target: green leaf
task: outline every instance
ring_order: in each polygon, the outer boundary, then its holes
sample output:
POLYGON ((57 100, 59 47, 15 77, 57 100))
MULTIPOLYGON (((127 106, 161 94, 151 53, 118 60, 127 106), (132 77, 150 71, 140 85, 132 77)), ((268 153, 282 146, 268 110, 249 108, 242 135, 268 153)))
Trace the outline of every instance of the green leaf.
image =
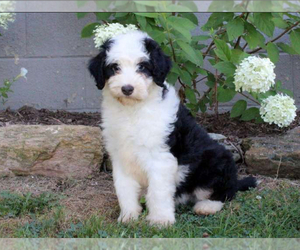
POLYGON ((215 82, 209 81, 208 81, 205 83, 209 88, 213 88, 215 84, 215 82))
POLYGON ((227 87, 232 89, 235 90, 234 77, 232 76, 230 76, 226 78, 225 83, 225 84, 227 87))
POLYGON ((204 41, 210 39, 211 37, 207 35, 200 35, 196 36, 193 36, 192 39, 194 41, 204 41))
POLYGON ((259 111, 259 109, 255 107, 251 107, 253 108, 250 108, 244 112, 243 113, 241 119, 241 120, 245 121, 249 121, 255 119, 260 116, 259 111))
POLYGON ((196 25, 188 19, 175 16, 171 16, 167 18, 167 24, 169 24, 173 29, 177 31, 181 34, 189 41, 191 41, 191 31, 196 28, 196 25))
POLYGON ((77 18, 80 19, 85 17, 88 13, 84 12, 80 12, 78 13, 77 14, 77 18))
POLYGON ((196 70, 196 73, 200 74, 204 76, 207 76, 208 74, 206 70, 201 68, 196 68, 195 72, 196 70))
POLYGON ((264 99, 265 99, 270 96, 274 96, 276 95, 276 91, 272 90, 270 90, 264 93, 261 93, 257 94, 257 98, 255 99, 259 99, 257 100, 261 101, 264 99))
POLYGON ((110 12, 99 12, 95 13, 95 14, 97 18, 97 20, 103 20, 107 21, 110 17, 112 13, 110 12))
POLYGON ((115 18, 121 18, 125 17, 130 13, 126 12, 119 12, 115 14, 115 18))
POLYGON ((229 41, 231 41, 240 36, 244 33, 244 21, 239 17, 236 18, 228 22, 226 26, 227 28, 227 33, 229 41))
POLYGON ((151 18, 158 18, 159 14, 160 13, 134 13, 135 15, 151 18))
POLYGON ((254 18, 254 23, 256 27, 268 36, 270 37, 273 36, 274 31, 275 27, 274 23, 272 20, 273 17, 271 13, 255 13, 253 14, 254 18))
POLYGON ((300 32, 297 32, 293 30, 292 32, 291 30, 290 36, 291 44, 293 49, 299 54, 300 54, 300 32))
POLYGON ((247 33, 244 37, 244 38, 248 44, 248 45, 250 49, 254 49, 258 46, 262 47, 263 49, 265 46, 265 39, 263 35, 259 32, 256 29, 253 25, 249 23, 245 23, 245 27, 247 31, 247 33))
POLYGON ((220 72, 225 74, 226 76, 230 76, 234 75, 236 68, 236 67, 233 63, 229 62, 220 62, 215 65, 214 64, 214 68, 215 68, 220 71, 220 72))
POLYGON ((202 113, 205 113, 207 109, 207 108, 205 103, 202 99, 199 104, 199 107, 202 113))
POLYGON ((184 66, 188 72, 189 72, 192 76, 193 72, 194 74, 197 68, 197 65, 196 65, 193 63, 189 61, 185 63, 184 66))
POLYGON ((282 51, 287 53, 291 55, 296 55, 298 54, 293 48, 288 45, 284 43, 277 43, 277 45, 282 51))
POLYGON ((83 38, 87 38, 93 36, 93 32, 98 25, 100 24, 98 23, 91 23, 87 25, 82 29, 81 36, 83 38))
POLYGON ((259 124, 264 123, 264 121, 261 116, 259 116, 255 118, 255 123, 259 124))
POLYGON ((149 36, 153 38, 154 40, 160 44, 166 39, 166 35, 165 33, 161 31, 154 30, 149 32, 148 31, 149 36))
POLYGON ((279 51, 277 47, 274 43, 270 42, 267 45, 267 52, 268 56, 270 59, 274 64, 278 62, 279 58, 279 51))
POLYGON ((187 87, 185 90, 185 94, 187 98, 192 104, 196 104, 197 103, 197 99, 196 98, 195 93, 191 88, 187 87))
POLYGON ((180 77, 184 84, 191 86, 192 84, 192 80, 190 75, 187 71, 183 70, 181 70, 181 72, 180 77))
POLYGON ((241 50, 237 49, 232 49, 234 50, 231 50, 232 55, 231 58, 231 62, 237 64, 238 64, 245 58, 249 56, 250 56, 250 55, 241 50))
POLYGON ((195 51, 190 45, 182 41, 178 40, 177 43, 186 55, 188 60, 189 60, 194 63, 198 66, 201 66, 203 63, 203 59, 202 55, 199 51, 195 51))
POLYGON ((167 77, 167 82, 173 85, 177 82, 178 78, 178 74, 174 73, 175 72, 170 72, 167 77))
POLYGON ((289 26, 288 24, 283 18, 279 17, 274 18, 273 16, 272 20, 276 27, 283 29, 285 29, 289 26))
POLYGON ((283 93, 289 95, 287 96, 293 97, 294 95, 292 91, 290 90, 285 89, 281 88, 279 91, 283 93))
POLYGON ((233 19, 234 15, 234 13, 228 12, 222 12, 220 13, 212 13, 209 18, 206 24, 200 28, 204 31, 207 31, 211 29, 211 28, 215 29, 223 25, 223 22, 227 22, 233 19))
POLYGON ((233 118, 241 116, 244 111, 246 110, 247 106, 247 102, 244 100, 241 100, 237 101, 234 105, 231 110, 230 117, 233 118))
POLYGON ((192 13, 181 13, 181 16, 187 19, 188 19, 196 25, 198 26, 198 19, 196 15, 192 13))
POLYGON ((217 100, 220 102, 228 102, 232 100, 236 93, 236 91, 231 89, 226 89, 220 86, 219 85, 217 92, 218 90, 217 95, 217 100))
POLYGON ((137 21, 140 25, 141 29, 146 30, 147 22, 146 18, 144 16, 140 16, 136 15, 136 19, 137 21))
POLYGON ((217 48, 214 51, 218 57, 224 61, 230 61, 231 57, 231 51, 229 47, 228 46, 225 41, 219 39, 215 39, 214 41, 217 48))
POLYGON ((278 80, 279 81, 276 81, 275 85, 275 89, 278 90, 282 87, 282 82, 278 80))

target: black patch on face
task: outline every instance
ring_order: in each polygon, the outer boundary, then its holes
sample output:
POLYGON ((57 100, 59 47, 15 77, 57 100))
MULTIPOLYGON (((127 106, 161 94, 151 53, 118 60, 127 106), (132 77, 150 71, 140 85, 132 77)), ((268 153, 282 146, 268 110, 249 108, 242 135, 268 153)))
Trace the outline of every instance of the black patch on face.
POLYGON ((107 56, 107 52, 110 48, 113 42, 113 41, 109 39, 100 47, 100 53, 95 57, 90 60, 88 68, 91 74, 94 78, 96 82, 96 86, 101 90, 103 89, 105 85, 105 81, 110 77, 115 74, 115 65, 113 64, 109 65, 105 65, 106 60, 107 56))
POLYGON ((151 66, 151 70, 150 72, 154 82, 159 86, 163 87, 164 86, 164 82, 172 66, 172 63, 169 56, 165 55, 162 50, 159 46, 158 43, 153 40, 147 37, 144 41, 146 51, 148 52, 150 56, 150 60, 149 62, 151 66))
POLYGON ((138 69, 137 72, 139 72, 147 76, 148 77, 152 76, 153 67, 150 62, 146 61, 142 61, 144 62, 140 62, 138 65, 138 69))

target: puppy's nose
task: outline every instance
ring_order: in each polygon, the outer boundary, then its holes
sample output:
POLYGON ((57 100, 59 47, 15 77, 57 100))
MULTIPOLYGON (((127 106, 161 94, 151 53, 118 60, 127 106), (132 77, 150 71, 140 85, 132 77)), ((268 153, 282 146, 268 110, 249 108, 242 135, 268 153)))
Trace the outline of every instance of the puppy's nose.
POLYGON ((134 89, 134 87, 130 85, 126 85, 121 88, 121 89, 124 95, 129 96, 133 93, 134 89))

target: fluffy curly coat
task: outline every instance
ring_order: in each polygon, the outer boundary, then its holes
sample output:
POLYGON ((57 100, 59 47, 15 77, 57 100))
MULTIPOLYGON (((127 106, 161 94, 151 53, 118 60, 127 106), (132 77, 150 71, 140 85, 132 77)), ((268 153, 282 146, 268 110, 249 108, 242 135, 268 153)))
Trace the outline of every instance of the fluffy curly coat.
POLYGON ((142 210, 139 200, 142 189, 147 189, 146 199, 149 212, 147 218, 151 224, 167 225, 175 223, 175 204, 193 202, 196 214, 214 214, 222 208, 225 201, 232 199, 237 191, 242 191, 256 186, 256 181, 252 176, 238 181, 236 167, 230 152, 210 138, 206 132, 199 126, 186 108, 181 104, 174 88, 165 81, 167 75, 171 68, 171 61, 162 51, 158 44, 145 33, 137 31, 117 36, 103 44, 98 55, 90 61, 89 69, 103 95, 102 108, 102 127, 106 148, 112 160, 114 184, 121 210, 119 221, 125 222, 137 219, 142 210))

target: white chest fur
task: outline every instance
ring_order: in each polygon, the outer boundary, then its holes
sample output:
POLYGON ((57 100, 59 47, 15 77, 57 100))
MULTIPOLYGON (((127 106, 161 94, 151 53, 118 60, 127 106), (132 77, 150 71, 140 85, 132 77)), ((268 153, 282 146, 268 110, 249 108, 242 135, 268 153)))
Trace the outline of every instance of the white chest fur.
POLYGON ((145 168, 147 168, 147 162, 151 162, 155 157, 165 152, 170 157, 169 149, 166 143, 167 138, 173 128, 172 123, 175 123, 179 101, 174 88, 168 85, 169 89, 164 99, 162 97, 162 89, 157 86, 147 100, 142 103, 137 103, 134 105, 123 105, 113 98, 104 90, 103 94, 102 115, 102 120, 103 134, 107 150, 113 160, 118 160, 120 164, 128 174, 135 176, 135 177, 142 186, 147 186, 147 180, 145 168))

